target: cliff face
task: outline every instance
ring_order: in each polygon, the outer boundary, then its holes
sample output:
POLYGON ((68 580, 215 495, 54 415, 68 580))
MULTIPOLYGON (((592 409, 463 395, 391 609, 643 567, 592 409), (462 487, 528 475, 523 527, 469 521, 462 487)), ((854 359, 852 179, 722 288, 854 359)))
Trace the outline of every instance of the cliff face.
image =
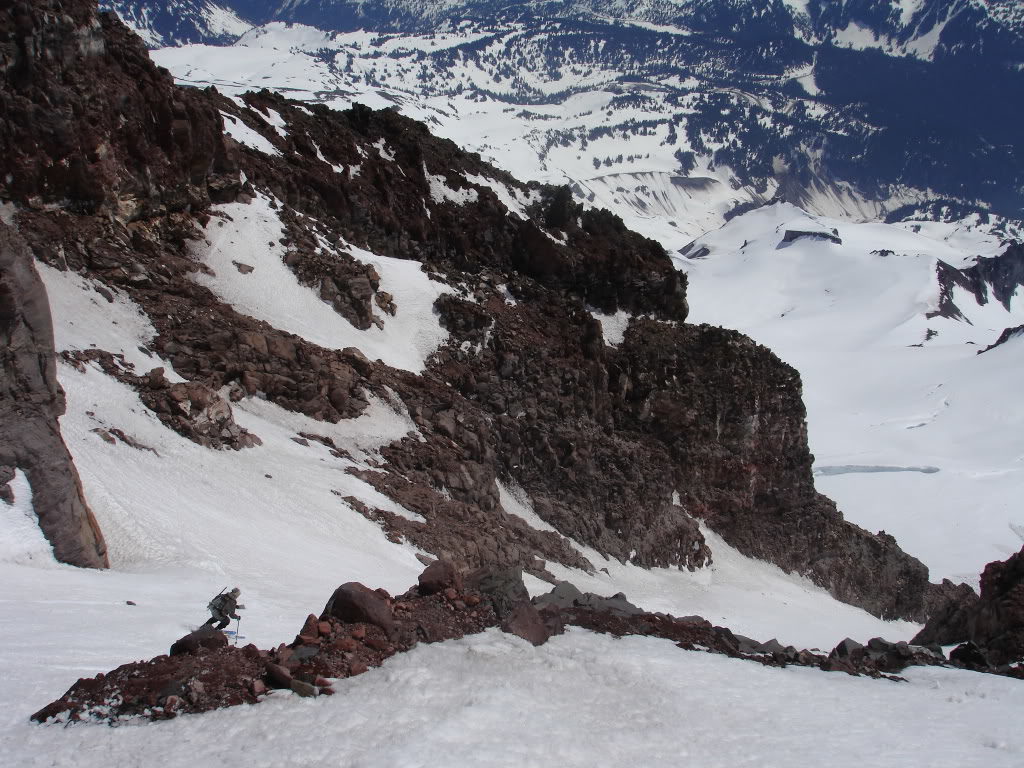
POLYGON ((58 420, 65 410, 64 394, 56 379, 52 322, 45 288, 35 269, 33 257, 21 239, 10 227, 0 221, 0 468, 4 486, 15 468, 24 471, 32 489, 34 508, 44 533, 53 546, 55 556, 61 561, 85 567, 107 567, 106 548, 98 526, 84 498, 80 482, 71 457, 61 437, 58 420))
MULTIPOLYGON (((740 550, 810 576, 838 597, 885 616, 919 618, 924 612, 927 570, 887 538, 851 526, 813 487, 798 374, 765 349, 733 331, 686 325, 685 283, 658 245, 626 230, 616 216, 575 206, 566 190, 525 186, 395 113, 358 107, 339 113, 265 93, 246 95, 244 107, 215 93, 178 89, 146 60, 142 45, 109 16, 97 20, 88 1, 24 3, 4 24, 5 116, 0 135, 0 196, 17 204, 16 224, 36 258, 120 288, 145 309, 158 333, 152 349, 192 383, 189 396, 226 415, 214 394, 227 385, 233 399, 258 395, 319 420, 335 421, 362 413, 368 392, 403 402, 420 434, 392 443, 364 479, 425 519, 417 523, 349 499, 351 506, 430 552, 474 565, 518 565, 546 578, 545 560, 592 568, 564 536, 642 566, 702 567, 712 556, 697 523, 700 518, 740 550), (239 313, 198 283, 205 231, 225 219, 216 202, 251 203, 258 194, 268 199, 283 228, 284 261, 301 282, 357 328, 367 328, 398 310, 375 271, 353 257, 353 246, 423 263, 431 278, 448 286, 434 307, 451 336, 418 375, 369 360, 356 350, 328 350, 239 313), (503 509, 500 483, 523 489, 535 512, 556 531, 538 531, 503 509), (224 136, 220 112, 262 137, 268 152, 257 152, 224 136), (595 313, 632 315, 622 342, 612 345, 595 313)), ((138 389, 144 401, 169 427, 203 443, 206 433, 167 405, 177 396, 158 372, 130 371, 96 352, 76 362, 99 365, 138 389)), ((252 444, 243 435, 213 446, 237 448, 252 444)))

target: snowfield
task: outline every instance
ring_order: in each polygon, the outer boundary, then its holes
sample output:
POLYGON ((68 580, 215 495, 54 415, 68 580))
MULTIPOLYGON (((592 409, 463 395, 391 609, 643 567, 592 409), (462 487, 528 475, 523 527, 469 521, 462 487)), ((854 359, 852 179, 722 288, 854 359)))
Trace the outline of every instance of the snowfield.
POLYGON ((1019 439, 1024 425, 1024 405, 1019 396, 1019 373, 1024 365, 1024 340, 1015 339, 982 355, 976 353, 995 341, 1004 328, 1024 324, 1024 301, 1018 293, 1007 308, 993 299, 983 306, 959 289, 952 295, 965 320, 926 316, 938 308, 939 288, 934 272, 939 259, 957 268, 1002 251, 986 232, 944 225, 858 223, 808 214, 786 203, 749 212, 696 240, 688 254, 709 251, 702 258, 675 257, 676 264, 689 275, 690 320, 736 328, 765 345, 800 372, 803 381, 811 451, 815 455, 816 487, 835 500, 848 519, 872 531, 884 530, 895 536, 902 548, 928 564, 933 582, 945 578, 975 584, 984 564, 1020 551, 1024 512, 1016 501, 1024 497, 1024 449, 1019 439), (814 231, 837 229, 842 245, 815 238, 783 242, 786 230, 814 231))
POLYGON ((624 766, 628 765, 793 766, 827 763, 838 768, 929 766, 933 768, 995 768, 1021 765, 1024 743, 1017 721, 1024 702, 1024 687, 1015 681, 945 670, 911 669, 908 683, 891 683, 803 669, 780 670, 700 652, 681 651, 668 641, 639 638, 620 639, 575 630, 536 649, 518 638, 492 630, 481 635, 417 649, 363 675, 339 682, 335 697, 303 700, 291 693, 274 693, 260 704, 139 726, 21 726, 11 755, 19 766, 77 766, 81 768, 139 765, 152 758, 168 768, 233 764, 257 767, 333 765, 361 768, 376 766, 624 766))

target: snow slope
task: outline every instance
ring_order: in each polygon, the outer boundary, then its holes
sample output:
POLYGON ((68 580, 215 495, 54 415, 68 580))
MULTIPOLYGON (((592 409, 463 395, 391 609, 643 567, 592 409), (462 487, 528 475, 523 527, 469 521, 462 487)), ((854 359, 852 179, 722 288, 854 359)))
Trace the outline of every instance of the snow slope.
MULTIPOLYGON (((265 647, 290 638, 309 611, 318 611, 337 584, 354 579, 398 593, 408 587, 422 568, 411 546, 393 542, 340 498, 350 495, 398 514, 413 515, 344 470, 354 465, 368 467, 380 446, 416 430, 399 404, 375 399, 363 417, 333 425, 318 423, 253 397, 233 405, 237 422, 260 437, 263 445, 239 452, 208 451, 164 428, 131 390, 90 365, 82 371, 61 363, 58 374, 69 399, 61 430, 77 464, 87 498, 107 537, 113 568, 105 573, 57 565, 32 522, 31 497, 20 472, 14 481, 15 507, 0 503, 0 577, 5 585, 0 633, 0 743, 10 765, 142 765, 158 755, 162 765, 215 765, 231 759, 250 765, 420 765, 441 760, 447 765, 532 765, 555 756, 561 765, 675 762, 686 755, 712 765, 728 763, 757 743, 762 764, 787 765, 819 753, 822 712, 859 724, 834 735, 849 760, 875 748, 883 721, 917 735, 887 741, 890 765, 922 749, 934 765, 1011 765, 1024 745, 1006 716, 1023 694, 1008 681, 961 672, 914 670, 905 686, 800 670, 777 671, 680 650, 668 643, 604 638, 577 630, 539 650, 496 632, 418 651, 339 686, 339 697, 309 701, 278 693, 262 705, 137 727, 39 727, 26 718, 78 678, 165 652, 169 643, 205 617, 205 602, 222 587, 238 584, 248 607, 241 629, 247 640, 265 647), (317 443, 302 446, 291 439, 301 430, 326 434, 354 457, 340 460, 317 443), (959 727, 925 739, 924 723, 945 713, 957 714, 959 727), (122 429, 142 447, 106 443, 93 429, 122 429), (317 733, 315 740, 280 734, 317 733)), ((826 649, 844 636, 908 638, 917 626, 883 622, 831 598, 815 585, 739 555, 707 531, 717 557, 714 567, 694 574, 673 570, 643 571, 582 550, 601 569, 592 575, 560 568, 557 574, 588 590, 609 594, 623 591, 640 606, 682 615, 696 613, 758 638, 826 649)), ((80 276, 41 267, 53 308, 58 348, 108 347, 140 371, 163 363, 139 350, 154 336, 151 322, 126 296, 112 294, 112 304, 80 276)), ((542 526, 523 494, 503 487, 501 500, 509 512, 542 526)), ((259 271, 281 256, 272 247, 259 254, 253 239, 247 252, 259 271)), ((232 217, 238 223, 273 210, 257 202, 232 217)), ((230 262, 213 264, 221 273, 241 275, 230 262)), ((547 588, 531 578, 533 592, 547 588)))
POLYGON ((814 765, 825 759, 837 768, 929 766, 933 768, 1007 768, 1020 765, 1024 743, 1016 718, 1024 705, 1024 687, 1016 681, 945 670, 912 669, 905 684, 799 669, 779 670, 699 652, 681 651, 668 641, 637 638, 619 640, 576 630, 539 648, 493 630, 464 640, 419 648, 361 676, 342 681, 332 698, 300 699, 290 693, 275 693, 264 703, 136 727, 43 727, 18 725, 8 753, 19 766, 73 765, 83 768, 144 764, 150 758, 167 767, 235 764, 256 767, 335 765, 357 768, 373 766, 623 766, 627 765, 778 766, 814 765))
POLYGON ((971 264, 976 255, 993 255, 999 247, 988 235, 939 226, 864 224, 811 216, 790 205, 775 205, 737 217, 722 228, 698 239, 688 253, 710 250, 702 259, 677 257, 676 262, 689 275, 690 320, 735 327, 766 345, 799 370, 803 379, 811 450, 816 458, 817 488, 834 499, 848 518, 871 530, 886 530, 931 569, 933 581, 945 577, 975 583, 982 566, 1020 550, 1021 540, 1009 526, 1024 523, 1024 513, 1015 502, 1024 496, 1024 454, 1019 437, 1024 426, 1024 408, 1018 394, 1024 344, 1011 342, 979 356, 976 352, 994 342, 1004 328, 1024 324, 1024 301, 1015 296, 1009 312, 996 301, 980 307, 973 298, 957 297, 967 321, 925 316, 938 307, 937 259, 957 267, 971 264), (785 230, 837 229, 842 246, 814 237, 783 243, 785 230))
MULTIPOLYGON (((372 265, 381 277, 381 289, 392 294, 397 311, 395 316, 376 314, 379 325, 365 330, 357 329, 318 296, 314 289, 300 284, 294 274, 282 261, 286 249, 279 243, 284 232, 279 217, 280 204, 260 194, 251 204, 236 203, 217 206, 205 232, 206 242, 196 253, 213 272, 199 276, 198 280, 238 311, 327 348, 338 349, 357 347, 371 359, 379 359, 394 367, 417 372, 424 370, 426 360, 448 336, 433 309, 436 298, 450 290, 446 285, 428 279, 419 262, 376 255, 354 246, 346 245, 342 248, 362 263, 372 265), (236 267, 237 262, 254 268, 245 275, 236 267)), ((330 244, 321 243, 321 248, 331 250, 330 244)))

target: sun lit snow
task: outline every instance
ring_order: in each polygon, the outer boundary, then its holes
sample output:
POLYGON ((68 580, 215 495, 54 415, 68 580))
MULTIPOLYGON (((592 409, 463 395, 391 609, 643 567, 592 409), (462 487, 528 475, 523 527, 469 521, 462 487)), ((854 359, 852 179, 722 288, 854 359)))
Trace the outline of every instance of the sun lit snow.
POLYGON ((709 322, 739 329, 770 348, 802 374, 811 448, 819 467, 850 465, 881 467, 889 471, 818 475, 817 488, 836 500, 848 519, 873 531, 884 529, 895 536, 903 548, 929 565, 933 581, 945 577, 976 583, 981 567, 1020 549, 1009 524, 1024 523, 1024 515, 1010 500, 1024 495, 1024 459, 1016 436, 1024 425, 1024 409, 1016 392, 1016 370, 1024 361, 1021 345, 1008 345, 977 356, 1004 328, 1024 324, 1024 305, 1016 298, 1009 312, 995 300, 982 307, 958 289, 952 295, 971 323, 926 315, 938 308, 937 262, 965 265, 996 248, 987 236, 966 233, 951 225, 926 226, 867 224, 810 216, 789 205, 775 205, 737 217, 721 229, 698 239, 689 253, 708 248, 703 259, 675 258, 689 278, 690 322, 709 322), (838 229, 843 245, 807 238, 784 243, 785 229, 838 229), (923 466, 939 470, 925 474, 892 469, 923 466))
POLYGON ((451 289, 429 279, 419 262, 380 256, 354 246, 344 247, 357 261, 374 266, 381 278, 381 289, 392 294, 398 312, 395 316, 379 315, 383 328, 373 326, 366 330, 358 330, 320 298, 315 290, 300 284, 294 274, 283 262, 285 248, 279 242, 283 234, 281 222, 269 198, 260 195, 250 204, 235 203, 218 206, 214 209, 228 217, 211 217, 205 233, 209 245, 198 248, 199 254, 213 274, 197 274, 196 279, 242 313, 267 322, 275 328, 293 333, 321 346, 333 349, 356 347, 371 359, 379 359, 391 366, 417 372, 423 370, 427 358, 448 336, 433 309, 434 300, 451 289), (250 274, 242 274, 234 262, 254 267, 250 274))

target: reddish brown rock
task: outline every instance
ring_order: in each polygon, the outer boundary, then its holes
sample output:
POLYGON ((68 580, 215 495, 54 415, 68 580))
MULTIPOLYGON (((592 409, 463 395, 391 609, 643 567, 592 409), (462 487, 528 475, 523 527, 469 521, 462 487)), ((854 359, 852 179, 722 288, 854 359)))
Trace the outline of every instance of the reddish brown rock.
POLYGON ((13 500, 8 484, 16 467, 24 470, 32 490, 33 509, 57 559, 76 566, 102 568, 108 565, 105 542, 94 517, 86 502, 75 466, 62 438, 58 419, 65 411, 65 396, 57 381, 52 323, 47 294, 33 264, 33 257, 19 235, 0 220, 0 464, 8 469, 4 479, 0 481, 0 494, 9 502, 13 500))
POLYGON ((427 595, 437 593, 447 588, 451 588, 457 591, 461 591, 463 587, 463 580, 458 568, 455 564, 447 560, 439 559, 427 566, 419 577, 418 582, 420 593, 427 595))
POLYGON ((363 622, 380 627, 390 638, 398 630, 388 600, 377 592, 357 582, 350 582, 338 587, 326 605, 321 618, 333 617, 343 622, 352 623, 363 622))
POLYGON ((203 649, 213 649, 225 647, 229 644, 227 636, 211 627, 204 626, 184 636, 173 643, 169 651, 170 656, 199 653, 203 649))
POLYGON ((530 602, 523 602, 518 604, 504 620, 501 625, 502 630, 520 637, 536 646, 543 645, 550 638, 551 634, 536 608, 530 602))

